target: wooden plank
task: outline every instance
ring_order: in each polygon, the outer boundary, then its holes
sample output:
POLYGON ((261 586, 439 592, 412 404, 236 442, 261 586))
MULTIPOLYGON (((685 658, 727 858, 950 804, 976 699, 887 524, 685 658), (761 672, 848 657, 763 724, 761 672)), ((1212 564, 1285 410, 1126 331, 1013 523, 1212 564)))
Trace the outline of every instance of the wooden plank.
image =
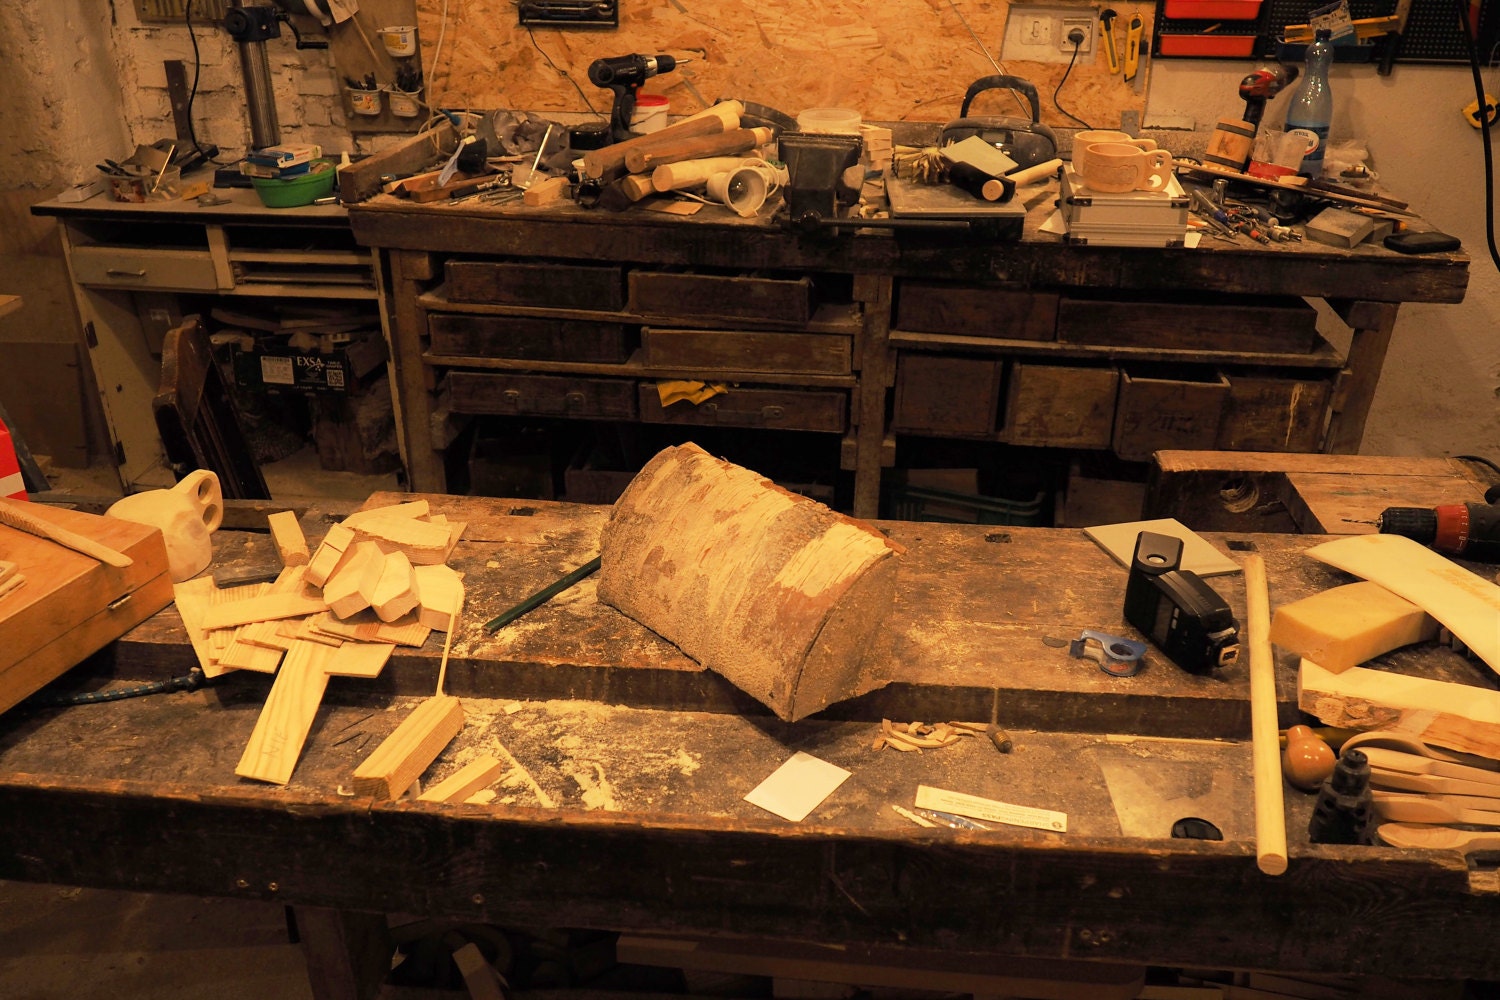
POLYGON ((426 699, 407 716, 396 729, 354 772, 353 785, 356 793, 383 799, 398 799, 430 765, 462 728, 465 715, 458 698, 444 695, 426 699))
POLYGON ((340 167, 338 173, 340 202, 347 205, 362 201, 380 192, 383 176, 390 174, 409 174, 427 167, 452 154, 457 146, 457 137, 451 121, 442 118, 435 127, 423 133, 398 142, 374 154, 340 167))
POLYGON ((240 777, 282 785, 289 781, 322 699, 329 677, 324 667, 334 651, 319 644, 298 640, 288 650, 248 743, 234 772, 240 777))
POLYGON ((335 648, 332 656, 324 663, 327 675, 371 679, 379 676, 388 662, 395 647, 392 643, 348 641, 335 648))
POLYGON ((414 615, 394 623, 382 623, 369 611, 363 611, 342 622, 327 614, 315 616, 311 621, 317 629, 329 634, 359 641, 374 642, 388 642, 403 646, 422 647, 431 630, 428 626, 419 622, 414 615))
POLYGON ((1431 744, 1466 753, 1500 759, 1500 693, 1490 689, 1357 667, 1336 674, 1304 658, 1299 667, 1298 706, 1330 726, 1358 729, 1392 729, 1431 744))
POLYGON ((284 566, 298 566, 308 564, 311 559, 306 539, 302 531, 296 513, 289 511, 283 511, 269 515, 267 522, 275 545, 284 566))
POLYGON ((859 670, 869 637, 879 628, 893 601, 897 547, 869 526, 777 488, 756 473, 714 458, 692 444, 664 450, 649 462, 618 501, 600 539, 603 563, 598 585, 598 597, 646 625, 792 722, 869 689, 873 682, 859 670))
POLYGON ((485 754, 473 760, 447 778, 427 789, 418 797, 418 801, 441 802, 463 802, 482 789, 487 787, 500 777, 505 767, 501 761, 485 754))
POLYGON ((304 591, 296 594, 272 594, 209 608, 203 615, 202 625, 207 629, 228 628, 260 621, 296 617, 326 610, 327 604, 322 596, 304 591))

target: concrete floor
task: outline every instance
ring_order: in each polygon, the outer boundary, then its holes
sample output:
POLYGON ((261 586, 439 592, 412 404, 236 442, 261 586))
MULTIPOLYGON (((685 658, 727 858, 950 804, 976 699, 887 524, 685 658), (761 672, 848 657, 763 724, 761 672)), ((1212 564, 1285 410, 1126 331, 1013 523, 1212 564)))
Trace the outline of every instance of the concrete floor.
POLYGON ((277 904, 117 892, 0 881, 0 996, 12 1000, 309 1000, 312 996, 300 948, 289 943, 283 907, 277 904))

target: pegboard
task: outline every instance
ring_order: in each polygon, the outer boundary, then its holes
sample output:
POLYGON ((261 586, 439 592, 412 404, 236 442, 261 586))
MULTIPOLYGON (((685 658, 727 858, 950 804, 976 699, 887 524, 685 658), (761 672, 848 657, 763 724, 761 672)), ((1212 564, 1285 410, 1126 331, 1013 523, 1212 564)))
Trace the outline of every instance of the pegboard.
MULTIPOLYGON (((1208 34, 1254 35, 1255 39, 1249 58, 1266 59, 1290 55, 1279 39, 1286 25, 1307 24, 1309 11, 1325 5, 1323 0, 1265 0, 1255 21, 1191 21, 1164 17, 1165 0, 1159 0, 1157 37, 1177 35, 1204 37, 1208 34)), ((1412 0, 1397 62, 1422 63, 1467 63, 1468 56, 1455 0, 1412 0)), ((1500 0, 1483 0, 1475 42, 1482 64, 1488 64, 1500 38, 1500 0)), ((1340 62, 1378 61, 1390 39, 1380 36, 1356 46, 1335 46, 1335 59, 1340 62)), ((1397 0, 1349 0, 1351 17, 1356 20, 1394 15, 1397 0)), ((1303 46, 1291 47, 1290 58, 1299 58, 1303 46)))

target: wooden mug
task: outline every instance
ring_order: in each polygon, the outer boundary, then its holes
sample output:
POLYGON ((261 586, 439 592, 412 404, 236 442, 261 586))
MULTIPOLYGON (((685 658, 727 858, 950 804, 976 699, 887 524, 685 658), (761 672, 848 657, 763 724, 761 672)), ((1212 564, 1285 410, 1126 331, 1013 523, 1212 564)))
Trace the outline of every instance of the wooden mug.
POLYGON ((1107 142, 1091 144, 1088 149, 1083 181, 1087 187, 1100 193, 1121 193, 1135 190, 1162 191, 1169 185, 1172 175, 1173 162, 1171 154, 1165 150, 1144 150, 1132 144, 1107 142))
POLYGON ((1135 146, 1145 152, 1157 149, 1157 144, 1154 140, 1142 138, 1137 139, 1122 131, 1099 129, 1078 131, 1073 137, 1072 160, 1074 171, 1081 176, 1085 173, 1087 160, 1088 146, 1099 143, 1122 143, 1135 146))

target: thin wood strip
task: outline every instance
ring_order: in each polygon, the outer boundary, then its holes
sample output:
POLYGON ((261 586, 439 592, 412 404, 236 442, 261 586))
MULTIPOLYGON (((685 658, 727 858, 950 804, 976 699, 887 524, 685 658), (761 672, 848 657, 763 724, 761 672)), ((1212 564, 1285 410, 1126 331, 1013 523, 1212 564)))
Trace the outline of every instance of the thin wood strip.
POLYGON ((248 599, 217 607, 210 607, 204 615, 203 625, 208 628, 227 628, 259 621, 302 616, 326 610, 326 603, 321 596, 302 594, 273 594, 248 599))
POLYGON ((499 778, 505 766, 500 760, 492 756, 484 755, 471 762, 452 775, 418 795, 418 801, 441 802, 464 801, 489 785, 499 778))
POLYGON ((1252 552, 1245 557, 1243 568, 1246 589, 1254 771, 1257 866, 1267 875, 1282 875, 1288 867, 1285 813, 1278 733, 1275 682, 1275 662, 1269 637, 1270 621, 1268 589, 1264 559, 1252 552))
POLYGON ((298 641, 288 651, 249 741, 235 770, 237 776, 277 784, 286 784, 294 769, 326 688, 328 676, 324 668, 333 651, 319 644, 298 641))

